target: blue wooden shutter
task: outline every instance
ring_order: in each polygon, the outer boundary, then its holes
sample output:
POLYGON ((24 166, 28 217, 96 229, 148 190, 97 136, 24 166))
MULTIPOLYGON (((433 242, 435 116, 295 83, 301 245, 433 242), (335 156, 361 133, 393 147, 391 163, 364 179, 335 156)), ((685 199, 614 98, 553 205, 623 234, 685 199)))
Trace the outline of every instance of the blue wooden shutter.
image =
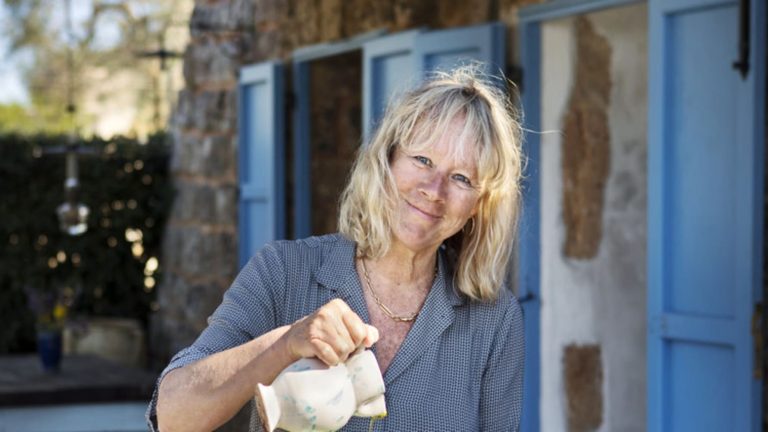
POLYGON ((414 54, 415 69, 423 74, 438 70, 447 70, 474 60, 485 62, 488 66, 487 72, 498 75, 504 70, 505 64, 504 54, 505 50, 504 25, 500 23, 492 23, 476 26, 436 31, 421 34, 415 39, 414 54))
POLYGON ((500 22, 482 25, 429 32, 420 29, 382 37, 366 43, 364 47, 364 97, 363 120, 364 134, 367 138, 383 112, 389 98, 398 92, 417 85, 429 72, 436 70, 448 70, 456 66, 472 61, 482 61, 488 65, 488 72, 498 75, 504 68, 504 54, 505 50, 504 27, 500 22))
POLYGON ((745 80, 732 66, 739 53, 739 0, 650 0, 649 54, 648 285, 648 431, 684 431, 705 430, 760 431, 760 402, 761 380, 752 373, 756 365, 751 332, 753 309, 761 297, 765 86, 765 0, 752 0, 750 72, 745 80))
POLYGON ((423 30, 413 30, 378 38, 365 44, 363 48, 364 53, 363 76, 363 122, 364 139, 369 138, 372 131, 382 114, 390 97, 400 91, 405 90, 421 78, 414 67, 413 53, 414 41, 417 36, 423 30))
POLYGON ((244 67, 240 70, 238 139, 239 147, 239 182, 240 186, 239 203, 239 263, 241 268, 255 252, 270 240, 285 238, 284 142, 283 81, 281 64, 277 62, 266 62, 244 67))

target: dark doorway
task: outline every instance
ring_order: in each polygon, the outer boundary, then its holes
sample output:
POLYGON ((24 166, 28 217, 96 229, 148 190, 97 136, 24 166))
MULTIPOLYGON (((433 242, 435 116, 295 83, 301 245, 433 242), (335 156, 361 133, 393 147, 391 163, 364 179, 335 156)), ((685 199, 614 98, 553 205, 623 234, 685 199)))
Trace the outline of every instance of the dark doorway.
POLYGON ((361 142, 362 126, 362 50, 356 50, 316 60, 310 63, 310 136, 311 204, 312 214, 311 227, 313 236, 337 231, 338 201, 345 184, 357 150, 361 142))

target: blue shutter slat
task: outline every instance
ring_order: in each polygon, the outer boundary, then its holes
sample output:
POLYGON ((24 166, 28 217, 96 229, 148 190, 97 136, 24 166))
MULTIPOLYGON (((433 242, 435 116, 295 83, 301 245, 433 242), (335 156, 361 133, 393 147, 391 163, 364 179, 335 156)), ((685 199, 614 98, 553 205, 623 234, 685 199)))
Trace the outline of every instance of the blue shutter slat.
POLYGON ((278 62, 265 62, 242 68, 240 72, 238 139, 239 155, 238 171, 240 189, 239 200, 239 266, 243 266, 253 254, 267 242, 285 237, 284 135, 283 112, 283 90, 282 65, 278 62))

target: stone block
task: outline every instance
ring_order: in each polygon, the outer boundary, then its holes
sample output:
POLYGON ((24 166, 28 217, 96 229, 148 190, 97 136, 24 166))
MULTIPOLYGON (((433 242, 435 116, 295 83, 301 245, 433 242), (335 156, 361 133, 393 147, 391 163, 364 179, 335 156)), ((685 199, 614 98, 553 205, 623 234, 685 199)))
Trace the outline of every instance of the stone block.
POLYGON ((463 0, 441 0, 439 3, 439 24, 441 28, 446 28, 473 25, 482 23, 491 20, 492 14, 492 6, 496 3, 489 0, 477 0, 470 2, 463 0))
POLYGON ((300 44, 313 44, 319 42, 320 32, 320 16, 318 4, 318 0, 304 0, 297 2, 295 10, 295 19, 296 25, 293 30, 298 33, 300 44))
POLYGON ((233 184, 237 183, 237 138, 228 136, 210 135, 203 138, 201 151, 196 156, 201 173, 208 178, 222 179, 233 184))
POLYGON ((171 161, 171 169, 175 172, 221 180, 227 183, 236 184, 237 180, 236 164, 237 160, 237 139, 228 136, 216 135, 199 136, 195 134, 180 134, 179 138, 174 141, 174 149, 171 161))
POLYGON ((192 88, 203 86, 210 87, 233 82, 237 77, 237 72, 240 66, 240 61, 242 44, 239 37, 224 38, 202 37, 197 43, 189 45, 184 55, 184 75, 187 85, 192 88))
POLYGON ((180 246, 178 253, 181 255, 179 268, 179 272, 182 276, 189 277, 199 274, 205 263, 204 242, 203 235, 198 228, 190 226, 184 226, 179 228, 181 237, 180 246))
MULTIPOLYGON (((188 290, 188 286, 183 278, 179 275, 173 272, 166 271, 163 275, 163 281, 158 290, 158 299, 159 307, 158 316, 156 320, 157 331, 153 332, 153 338, 160 337, 165 341, 163 348, 167 346, 174 337, 174 331, 179 325, 183 325, 185 320, 184 313, 184 299, 188 290)), ((171 354, 175 354, 174 350, 171 354)))
POLYGON ((207 319, 221 302, 222 298, 221 290, 215 284, 203 283, 190 284, 189 289, 184 299, 184 305, 185 317, 189 327, 199 334, 207 325, 207 319))
POLYGON ((272 22, 282 20, 288 13, 288 2, 284 0, 253 0, 254 8, 254 22, 258 25, 263 22, 268 21, 272 22))
POLYGON ((218 225, 231 226, 234 232, 237 225, 238 215, 238 187, 234 185, 230 186, 223 186, 219 187, 215 190, 214 201, 215 214, 214 223, 218 225))
MULTIPOLYGON (((173 231, 167 245, 174 248, 175 262, 176 266, 172 267, 179 276, 190 280, 196 280, 231 281, 236 274, 238 266, 238 247, 236 231, 232 225, 217 228, 213 230, 203 229, 201 225, 190 222, 186 222, 183 226, 170 226, 168 230, 173 231)), ((236 209, 231 199, 222 208, 236 209)), ((217 209, 211 209, 207 212, 215 212, 217 209)), ((196 201, 192 197, 192 202, 196 201)), ((215 195, 216 191, 211 192, 215 195)))
POLYGON ((390 2, 373 0, 371 1, 348 1, 343 3, 342 28, 342 33, 344 37, 350 37, 376 29, 381 28, 387 28, 391 27, 394 19, 394 13, 393 6, 390 2))
POLYGON ((320 37, 321 41, 332 41, 342 38, 343 2, 340 0, 320 0, 320 37))
MULTIPOLYGON (((179 254, 181 246, 181 236, 179 230, 174 224, 169 222, 166 226, 164 230, 162 245, 163 254, 164 280, 170 275, 173 270, 177 269, 180 265, 181 254, 179 254)), ((172 208, 172 213, 180 204, 178 198, 172 208)), ((171 216, 172 220, 176 218, 171 216)))
POLYGON ((181 222, 228 227, 234 230, 237 219, 237 186, 214 186, 184 182, 180 182, 177 203, 173 210, 173 219, 181 222))
POLYGON ((251 31, 254 26, 254 4, 252 0, 230 0, 232 1, 208 2, 199 2, 196 4, 190 19, 190 30, 193 37, 203 36, 207 33, 215 33, 245 31, 251 31))
POLYGON ((220 286, 220 293, 224 291, 235 277, 238 269, 238 247, 237 236, 235 232, 224 232, 213 233, 209 235, 204 246, 209 263, 207 271, 219 281, 223 281, 224 285, 220 286))
POLYGON ((173 149, 170 156, 170 169, 172 173, 178 173, 183 171, 188 162, 186 159, 189 157, 189 153, 186 147, 189 143, 187 141, 191 139, 191 134, 178 130, 173 139, 173 149))
POLYGON ((272 59, 285 57, 288 51, 284 51, 284 45, 285 35, 283 31, 275 29, 265 29, 257 32, 252 39, 246 38, 243 43, 243 50, 245 58, 243 63, 252 63, 272 59))
POLYGON ((237 117, 237 105, 236 90, 209 91, 204 91, 195 95, 194 102, 194 124, 197 129, 202 132, 223 133, 236 133, 237 117))
POLYGON ((439 28, 437 9, 438 11, 439 4, 434 0, 395 0, 393 3, 393 26, 392 30, 403 30, 423 26, 434 28, 439 28))
POLYGON ((182 181, 178 184, 178 195, 177 200, 178 204, 174 209, 173 214, 174 220, 178 221, 185 224, 196 223, 202 223, 210 221, 213 217, 212 200, 213 195, 212 190, 209 186, 182 181))
POLYGON ((179 92, 176 109, 173 116, 173 122, 175 126, 181 129, 191 128, 194 124, 194 118, 193 114, 194 106, 194 95, 187 87, 179 92))

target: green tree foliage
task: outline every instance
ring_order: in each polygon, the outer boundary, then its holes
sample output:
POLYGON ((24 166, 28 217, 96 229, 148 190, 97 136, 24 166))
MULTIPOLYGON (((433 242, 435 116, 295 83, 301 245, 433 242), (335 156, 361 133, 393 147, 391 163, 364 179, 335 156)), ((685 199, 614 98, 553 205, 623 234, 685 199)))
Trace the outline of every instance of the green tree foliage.
MULTIPOLYGON (((109 99, 120 92, 131 91, 138 96, 136 109, 141 112, 157 110, 157 99, 165 100, 169 95, 157 95, 159 85, 165 78, 157 59, 143 59, 141 53, 150 50, 157 50, 169 39, 179 39, 176 35, 182 29, 186 30, 186 17, 192 0, 71 0, 73 10, 77 5, 79 13, 73 15, 69 28, 64 18, 67 2, 62 0, 1 0, 11 17, 0 30, 10 42, 10 54, 25 52, 30 59, 23 67, 23 77, 32 103, 27 109, 27 115, 36 121, 25 128, 42 133, 60 133, 62 125, 73 123, 67 108, 70 103, 78 108, 74 121, 85 135, 91 135, 90 125, 94 122, 82 107, 109 99), (132 77, 130 89, 107 85, 118 77, 125 77, 126 73, 132 77), (82 10, 87 10, 87 16, 82 17, 82 10)), ((163 119, 155 118, 154 129, 159 130, 165 127, 163 119)), ((0 123, 10 123, 0 117, 0 123)))
POLYGON ((0 141, 0 313, 4 320, 0 330, 0 353, 33 351, 35 317, 30 308, 26 292, 62 295, 71 307, 73 315, 136 317, 145 322, 156 301, 152 281, 159 281, 162 268, 159 260, 162 229, 173 197, 168 168, 169 148, 164 135, 153 136, 146 145, 122 137, 107 141, 96 139, 85 141, 83 146, 98 150, 98 155, 80 157, 80 200, 90 208, 87 233, 79 236, 69 236, 60 231, 55 210, 64 200, 64 156, 46 153, 66 140, 61 137, 2 135, 0 141))
POLYGON ((16 133, 24 135, 32 135, 44 132, 58 134, 63 134, 73 130, 75 127, 74 121, 71 117, 61 115, 61 110, 51 106, 42 104, 37 105, 36 108, 27 107, 17 103, 11 104, 0 104, 0 133, 16 133))

